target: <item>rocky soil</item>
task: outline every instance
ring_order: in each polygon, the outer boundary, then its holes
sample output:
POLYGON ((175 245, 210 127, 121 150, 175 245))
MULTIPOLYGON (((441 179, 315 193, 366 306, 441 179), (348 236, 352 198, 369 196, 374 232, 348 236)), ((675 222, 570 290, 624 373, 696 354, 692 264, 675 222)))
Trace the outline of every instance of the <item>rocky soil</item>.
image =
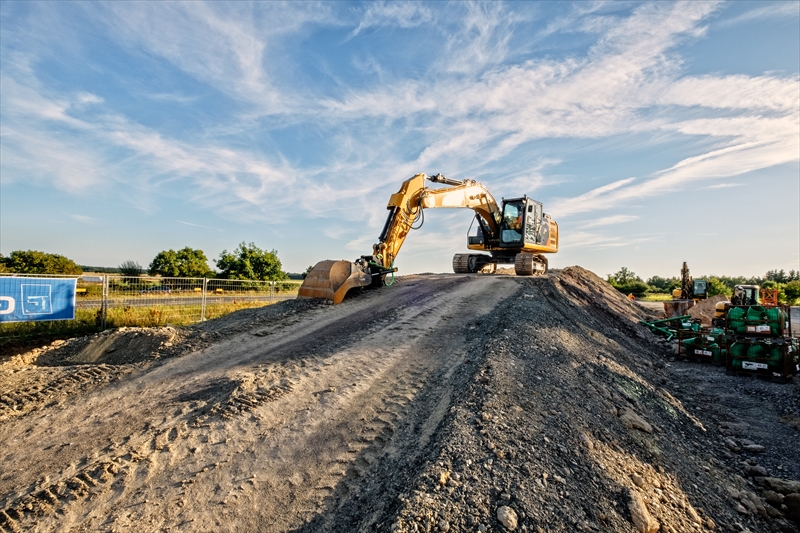
POLYGON ((61 343, 13 357, 0 366, 0 531, 204 531, 327 532, 608 531, 618 532, 800 532, 800 380, 782 384, 726 374, 719 367, 675 360, 673 349, 636 323, 656 313, 628 300, 591 272, 572 266, 540 278, 475 275, 425 275, 404 277, 394 286, 357 295, 334 307, 311 301, 293 301, 239 312, 192 328, 125 329, 61 343))

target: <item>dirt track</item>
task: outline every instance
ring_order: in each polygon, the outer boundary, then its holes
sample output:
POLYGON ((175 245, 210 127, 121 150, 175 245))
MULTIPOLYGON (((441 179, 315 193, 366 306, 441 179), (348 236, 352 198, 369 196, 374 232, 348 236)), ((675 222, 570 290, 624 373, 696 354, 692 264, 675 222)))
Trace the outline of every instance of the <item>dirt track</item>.
POLYGON ((797 458, 800 397, 797 384, 778 385, 724 375, 719 368, 670 362, 667 351, 633 321, 647 314, 587 271, 575 267, 540 279, 493 276, 429 275, 403 278, 396 286, 362 294, 336 307, 299 300, 242 312, 187 330, 130 330, 71 343, 13 359, 0 366, 0 531, 503 531, 496 510, 510 508, 524 531, 635 531, 628 503, 639 494, 664 531, 721 530, 796 531, 795 526, 758 498, 758 478, 745 478, 745 458, 776 476, 800 480, 797 458), (767 450, 747 456, 739 448, 755 437, 767 450), (741 411, 743 394, 757 393, 741 411))

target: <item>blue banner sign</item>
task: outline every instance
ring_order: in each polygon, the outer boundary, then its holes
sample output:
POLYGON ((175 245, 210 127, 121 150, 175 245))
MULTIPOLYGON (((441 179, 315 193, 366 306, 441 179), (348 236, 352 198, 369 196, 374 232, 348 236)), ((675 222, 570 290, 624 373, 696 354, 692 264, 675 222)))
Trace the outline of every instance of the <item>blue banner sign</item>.
POLYGON ((71 278, 0 277, 0 322, 19 322, 61 320, 71 320, 75 318, 76 296, 76 289, 77 279, 71 278))

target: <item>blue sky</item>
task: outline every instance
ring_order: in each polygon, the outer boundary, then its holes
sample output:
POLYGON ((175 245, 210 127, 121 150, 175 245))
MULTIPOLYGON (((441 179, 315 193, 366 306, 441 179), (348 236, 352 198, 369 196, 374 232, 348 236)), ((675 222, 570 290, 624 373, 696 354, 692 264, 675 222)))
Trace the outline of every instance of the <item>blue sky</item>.
MULTIPOLYGON (((553 268, 579 264, 603 276, 625 266, 642 276, 677 275, 684 260, 695 274, 758 275, 772 268, 800 269, 800 2, 453 2, 286 3, 114 2, 1 2, 0 7, 0 253, 29 248, 64 254, 81 264, 113 266, 132 259, 146 266, 161 249, 202 248, 210 259, 244 241, 277 251, 287 271, 300 271, 322 259, 352 259, 370 252, 385 220, 387 200, 403 180, 419 172, 480 180, 498 198, 528 195, 540 200, 561 227, 561 251, 549 259, 553 268)), ((450 271, 451 254, 466 251, 466 234, 473 214, 467 210, 428 210, 423 228, 409 236, 396 264, 402 273, 450 271)))

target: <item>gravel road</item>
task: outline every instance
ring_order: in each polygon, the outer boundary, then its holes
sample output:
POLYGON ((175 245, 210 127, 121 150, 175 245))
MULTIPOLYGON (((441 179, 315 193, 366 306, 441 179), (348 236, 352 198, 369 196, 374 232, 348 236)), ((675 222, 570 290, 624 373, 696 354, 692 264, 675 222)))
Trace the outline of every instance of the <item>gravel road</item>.
POLYGON ((796 383, 784 385, 725 375, 720 368, 672 361, 670 350, 635 322, 653 314, 621 296, 593 274, 575 266, 540 278, 468 275, 405 276, 395 286, 360 294, 335 307, 305 300, 246 310, 192 328, 126 329, 62 343, 0 363, 0 531, 257 531, 270 532, 443 531, 647 531, 657 523, 662 531, 797 531, 790 506, 765 501, 764 476, 799 480, 800 395, 796 383))

